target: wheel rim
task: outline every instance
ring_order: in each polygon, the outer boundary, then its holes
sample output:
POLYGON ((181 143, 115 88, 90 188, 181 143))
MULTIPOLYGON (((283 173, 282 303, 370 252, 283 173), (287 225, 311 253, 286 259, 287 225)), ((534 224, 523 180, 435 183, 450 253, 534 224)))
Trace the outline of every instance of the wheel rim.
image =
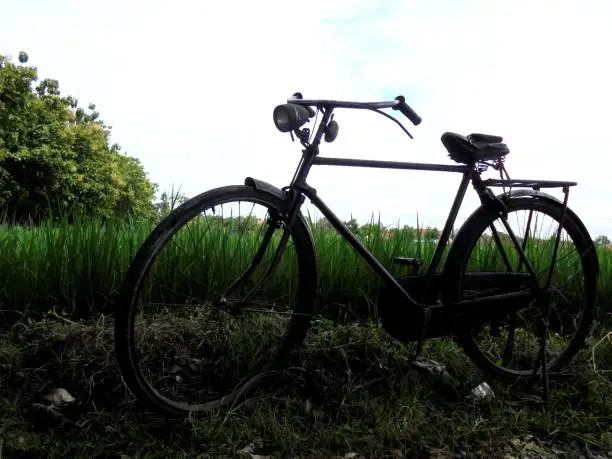
MULTIPOLYGON (((592 306, 586 304, 592 300, 590 279, 585 254, 590 248, 566 219, 562 232, 552 279, 551 289, 528 301, 524 301, 520 310, 494 321, 488 321, 479 324, 463 335, 475 355, 500 375, 512 377, 531 376, 540 369, 538 362, 540 345, 538 341, 542 313, 546 298, 550 297, 550 327, 547 335, 547 347, 546 358, 550 370, 561 365, 574 353, 575 337, 582 332, 583 313, 592 306)), ((509 210, 507 222, 517 237, 537 275, 540 288, 545 285, 550 269, 552 254, 559 224, 559 215, 543 206, 533 207, 533 201, 520 208, 509 210)), ((476 271, 508 272, 507 266, 489 227, 476 242, 465 264, 460 289, 460 299, 469 299, 485 294, 485 289, 467 289, 466 274, 476 271)), ((520 255, 510 240, 506 229, 498 218, 493 224, 500 236, 513 270, 528 273, 526 263, 520 263, 520 255)))

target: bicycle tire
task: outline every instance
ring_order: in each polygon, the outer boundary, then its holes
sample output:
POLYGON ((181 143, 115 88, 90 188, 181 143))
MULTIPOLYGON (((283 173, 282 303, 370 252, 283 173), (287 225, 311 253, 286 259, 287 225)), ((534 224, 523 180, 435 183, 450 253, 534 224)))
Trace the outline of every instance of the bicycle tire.
MULTIPOLYGON (((194 412, 203 412, 224 406, 235 401, 247 385, 252 384, 255 377, 234 390, 231 395, 212 402, 192 406, 171 400, 160 393, 146 380, 136 358, 134 336, 135 306, 143 279, 162 248, 179 229, 205 209, 226 202, 245 200, 256 202, 280 213, 284 203, 279 197, 268 192, 244 185, 231 185, 210 190, 190 199, 175 209, 157 225, 139 249, 129 267, 120 291, 115 318, 115 352, 124 382, 139 402, 164 415, 176 418, 183 418, 194 412)), ((314 248, 310 232, 301 214, 296 220, 291 235, 297 256, 298 276, 298 293, 294 311, 301 315, 292 314, 286 332, 274 357, 262 368, 261 373, 280 368, 284 359, 291 350, 302 344, 310 327, 314 308, 316 288, 316 269, 314 248)))
MULTIPOLYGON (((595 315, 598 271, 597 257, 592 240, 585 227, 573 213, 566 212, 563 228, 570 236, 579 252, 584 254, 581 258, 581 263, 584 274, 584 305, 580 311, 582 316, 574 334, 565 348, 558 357, 548 362, 548 372, 556 371, 567 365, 582 348, 588 335, 595 315)), ((498 217, 499 213, 484 205, 472 215, 459 231, 449 254, 447 264, 448 269, 445 274, 446 284, 444 295, 444 302, 449 304, 462 299, 462 277, 473 249, 483 233, 498 217)), ((457 342, 472 361, 484 372, 500 380, 514 382, 521 378, 528 376, 524 373, 504 368, 489 359, 474 341, 471 329, 458 327, 454 333, 457 342)), ((503 201, 509 214, 518 210, 533 210, 544 213, 559 222, 563 208, 561 203, 552 199, 537 197, 514 197, 503 201)))

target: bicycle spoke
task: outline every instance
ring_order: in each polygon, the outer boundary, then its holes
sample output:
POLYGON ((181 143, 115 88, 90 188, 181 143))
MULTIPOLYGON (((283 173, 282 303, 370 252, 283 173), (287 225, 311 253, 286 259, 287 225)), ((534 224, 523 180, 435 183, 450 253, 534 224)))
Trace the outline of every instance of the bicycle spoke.
MULTIPOLYGON (((499 218, 501 230, 497 228, 497 222, 490 222, 487 227, 490 235, 479 239, 471 252, 479 258, 467 262, 468 271, 474 268, 486 271, 529 273, 540 285, 539 293, 529 300, 515 305, 517 309, 494 321, 485 321, 473 329, 465 348, 483 368, 488 368, 509 377, 542 371, 542 362, 546 360, 548 366, 554 366, 563 358, 576 352, 575 335, 582 325, 581 312, 577 305, 584 301, 585 273, 582 262, 590 249, 582 238, 574 236, 577 232, 567 234, 567 227, 559 225, 564 213, 548 215, 546 207, 532 207, 533 201, 524 200, 524 209, 509 210, 508 218, 499 218), (545 289, 547 279, 551 279, 551 288, 545 289), (511 259, 516 272, 509 268, 511 259)), ((466 287, 461 294, 466 301, 491 294, 490 289, 480 290, 478 284, 471 282, 470 272, 465 272, 462 283, 466 287)))

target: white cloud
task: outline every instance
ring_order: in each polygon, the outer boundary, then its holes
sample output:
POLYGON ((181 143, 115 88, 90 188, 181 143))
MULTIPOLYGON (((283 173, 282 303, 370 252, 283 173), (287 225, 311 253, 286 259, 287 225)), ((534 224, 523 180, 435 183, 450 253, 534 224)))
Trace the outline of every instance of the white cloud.
MULTIPOLYGON (((165 188, 181 183, 189 196, 214 186, 241 182, 246 175, 258 176, 281 186, 287 184, 299 159, 299 145, 274 130, 272 108, 298 89, 308 97, 372 100, 403 94, 425 121, 412 131, 416 140, 407 139, 396 126, 376 114, 338 111, 340 134, 336 143, 324 146, 322 155, 427 162, 450 162, 438 138, 446 130, 467 133, 476 131, 503 134, 511 149, 507 162, 511 177, 579 180, 569 199, 593 233, 612 233, 612 212, 606 209, 606 195, 612 192, 607 174, 612 162, 607 151, 607 111, 612 102, 612 74, 605 57, 612 42, 611 8, 606 1, 575 2, 393 2, 381 7, 373 1, 258 2, 137 1, 94 4, 65 1, 50 3, 39 1, 0 7, 0 40, 6 53, 26 49, 42 74, 58 78, 62 89, 85 102, 93 101, 114 129, 114 140, 140 159, 153 179, 165 188)), ((310 182, 344 219, 350 212, 362 219, 378 209, 386 220, 414 221, 417 210, 426 223, 442 224, 460 177, 441 173, 323 168, 314 168, 310 182), (426 189, 435 178, 441 181, 439 188, 426 189)), ((463 218, 477 205, 473 196, 466 203, 463 218)))

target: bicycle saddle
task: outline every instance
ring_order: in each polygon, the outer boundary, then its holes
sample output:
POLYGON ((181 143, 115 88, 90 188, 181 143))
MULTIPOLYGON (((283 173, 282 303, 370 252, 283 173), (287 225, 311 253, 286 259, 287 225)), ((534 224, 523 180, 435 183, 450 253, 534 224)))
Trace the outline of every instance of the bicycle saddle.
POLYGON ((502 143, 503 139, 501 136, 473 133, 466 137, 457 133, 445 132, 441 137, 441 141, 449 153, 449 156, 456 162, 467 164, 474 163, 479 161, 499 159, 509 153, 509 149, 506 144, 502 143))

